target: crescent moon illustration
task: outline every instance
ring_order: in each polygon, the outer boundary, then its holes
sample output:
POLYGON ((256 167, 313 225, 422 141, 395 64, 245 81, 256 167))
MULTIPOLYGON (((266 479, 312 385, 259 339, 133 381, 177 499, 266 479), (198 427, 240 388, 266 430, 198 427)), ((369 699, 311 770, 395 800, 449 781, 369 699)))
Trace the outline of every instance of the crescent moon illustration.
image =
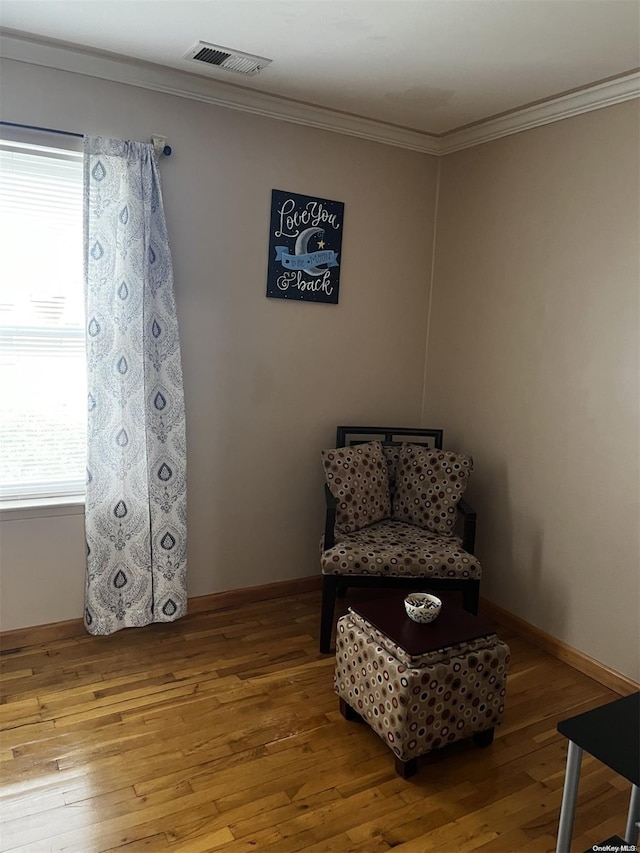
MULTIPOLYGON (((296 255, 307 254, 308 250, 307 246, 310 239, 316 234, 324 235, 324 229, 316 227, 311 227, 301 232, 297 237, 294 250, 296 255)), ((304 271, 313 276, 323 275, 325 271, 318 267, 312 267, 304 271)))

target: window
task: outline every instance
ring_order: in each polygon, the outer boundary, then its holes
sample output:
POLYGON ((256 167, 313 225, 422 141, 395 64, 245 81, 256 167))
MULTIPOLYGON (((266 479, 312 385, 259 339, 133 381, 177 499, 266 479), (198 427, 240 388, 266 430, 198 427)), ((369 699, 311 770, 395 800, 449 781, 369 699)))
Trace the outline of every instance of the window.
POLYGON ((0 140, 0 499, 15 499, 59 497, 84 494, 86 455, 86 391, 83 270, 83 160, 80 152, 0 140))

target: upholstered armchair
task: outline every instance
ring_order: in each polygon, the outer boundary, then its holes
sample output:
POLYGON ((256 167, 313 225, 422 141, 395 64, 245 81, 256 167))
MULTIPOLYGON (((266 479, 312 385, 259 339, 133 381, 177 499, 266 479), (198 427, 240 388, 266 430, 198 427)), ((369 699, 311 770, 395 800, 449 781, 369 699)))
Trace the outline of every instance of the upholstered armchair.
POLYGON ((464 609, 477 614, 481 567, 474 554, 476 514, 462 496, 473 467, 471 456, 443 450, 443 431, 438 429, 419 429, 341 426, 337 428, 336 448, 321 453, 325 472, 326 522, 321 547, 321 562, 323 578, 320 651, 327 654, 330 650, 336 596, 351 587, 401 587, 413 590, 457 590, 462 592, 464 609))

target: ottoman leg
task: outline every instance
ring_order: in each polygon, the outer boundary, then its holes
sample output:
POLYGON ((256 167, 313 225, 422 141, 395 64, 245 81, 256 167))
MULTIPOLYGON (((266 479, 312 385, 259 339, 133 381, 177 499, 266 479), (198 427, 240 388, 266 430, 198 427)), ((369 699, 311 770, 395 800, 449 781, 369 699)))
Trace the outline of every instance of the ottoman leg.
POLYGON ((492 744, 494 738, 495 728, 490 728, 490 729, 477 733, 473 734, 473 739, 476 744, 481 747, 486 747, 492 744))
POLYGON ((347 720, 351 721, 355 721, 360 719, 360 715, 341 697, 339 699, 339 709, 342 716, 347 720))
POLYGON ((403 760, 396 756, 395 759, 395 767, 396 773, 404 779, 408 779, 416 773, 417 769, 417 758, 415 757, 407 760, 403 760))

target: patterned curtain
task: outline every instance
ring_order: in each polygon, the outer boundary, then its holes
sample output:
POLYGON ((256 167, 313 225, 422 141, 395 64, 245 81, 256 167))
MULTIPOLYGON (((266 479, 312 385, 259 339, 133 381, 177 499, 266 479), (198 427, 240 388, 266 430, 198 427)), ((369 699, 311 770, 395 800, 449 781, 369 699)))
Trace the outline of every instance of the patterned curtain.
POLYGON ((86 510, 87 566, 84 621, 88 633, 106 635, 122 628, 172 621, 186 613, 186 460, 185 419, 180 349, 173 286, 173 275, 156 160, 152 144, 87 137, 85 141, 84 168, 85 192, 85 286, 87 321, 88 407, 88 451, 86 510))

